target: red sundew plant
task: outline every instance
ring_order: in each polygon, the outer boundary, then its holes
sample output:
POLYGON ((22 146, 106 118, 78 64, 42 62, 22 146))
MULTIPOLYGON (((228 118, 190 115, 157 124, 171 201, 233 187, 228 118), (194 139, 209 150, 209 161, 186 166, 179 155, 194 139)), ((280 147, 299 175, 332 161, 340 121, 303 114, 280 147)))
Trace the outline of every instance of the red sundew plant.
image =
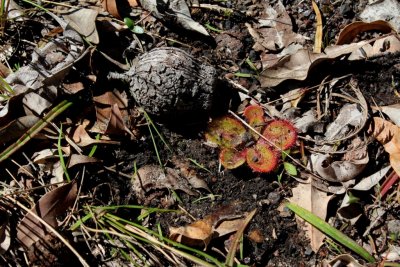
POLYGON ((244 127, 241 122, 234 118, 227 116, 215 119, 211 122, 205 135, 207 141, 218 145, 221 149, 219 157, 221 164, 228 169, 235 169, 242 165, 246 162, 250 168, 256 172, 267 173, 275 170, 279 164, 280 151, 288 149, 297 143, 297 131, 291 122, 284 120, 272 120, 267 123, 262 107, 257 105, 253 105, 247 107, 244 111, 244 116, 249 125, 260 133, 262 133, 266 140, 260 137, 251 130, 244 127), (249 143, 253 144, 250 146, 246 145, 249 143))

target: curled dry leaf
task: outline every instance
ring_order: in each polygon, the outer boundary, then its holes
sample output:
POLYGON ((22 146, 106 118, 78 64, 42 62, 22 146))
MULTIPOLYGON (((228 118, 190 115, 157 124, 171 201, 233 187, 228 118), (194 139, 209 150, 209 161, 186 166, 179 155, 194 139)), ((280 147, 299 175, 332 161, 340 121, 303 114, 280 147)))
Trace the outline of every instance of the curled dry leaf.
MULTIPOLYGON (((35 214, 41 218, 54 228, 58 226, 56 217, 61 215, 66 212, 68 208, 72 206, 77 196, 78 189, 76 180, 72 181, 72 182, 57 188, 47 193, 42 197, 39 200, 31 210, 35 214)), ((42 239, 44 239, 48 232, 45 226, 40 223, 30 212, 23 219, 17 227, 17 239, 26 249, 30 249, 32 245, 42 239)))
POLYGON ((398 14, 400 14, 400 5, 399 1, 395 0, 384 0, 380 1, 377 1, 373 4, 367 5, 360 15, 361 20, 369 22, 379 20, 387 20, 395 29, 398 33, 400 30, 400 19, 398 14))
POLYGON ((148 0, 140 0, 139 2, 143 8, 151 13, 155 17, 169 23, 175 24, 187 30, 191 31, 196 32, 205 36, 209 36, 209 34, 205 28, 200 24, 192 19, 189 8, 185 0, 148 0))
POLYGON ((228 205, 224 205, 211 214, 200 220, 198 220, 188 225, 180 227, 170 227, 169 230, 171 239, 184 244, 194 246, 207 246, 212 239, 226 235, 237 231, 243 223, 243 215, 235 213, 235 206, 239 204, 235 202, 228 205))
POLYGON ((368 157, 367 147, 365 143, 361 142, 361 139, 357 138, 353 140, 348 152, 345 153, 342 160, 333 160, 331 156, 327 154, 311 154, 311 163, 314 169, 324 180, 332 182, 345 182, 353 179, 363 171, 369 161, 369 155, 368 157))
POLYGON ((126 93, 120 93, 117 89, 111 92, 109 91, 99 96, 93 97, 95 104, 96 112, 96 116, 97 120, 95 125, 92 130, 95 131, 99 131, 100 133, 115 134, 121 134, 130 133, 126 125, 129 119, 128 109, 128 101, 126 93))
POLYGON ((342 29, 336 42, 336 45, 348 44, 350 43, 360 34, 367 31, 379 31, 383 33, 388 33, 394 30, 391 24, 385 21, 381 20, 380 20, 369 22, 357 21, 349 24, 342 29))
POLYGON ((292 55, 286 56, 273 65, 266 69, 260 74, 259 79, 262 87, 273 87, 278 85, 284 81, 291 79, 303 81, 307 78, 309 71, 320 63, 327 60, 332 60, 357 50, 367 44, 367 41, 361 41, 361 42, 344 45, 327 47, 324 51, 324 53, 314 53, 302 48, 292 55))
POLYGON ((360 103, 354 104, 347 104, 342 107, 339 113, 334 122, 328 125, 325 133, 325 137, 323 141, 331 144, 340 141, 346 140, 356 136, 359 131, 364 127, 367 120, 368 114, 368 106, 364 97, 358 88, 353 83, 351 87, 357 96, 360 103))
POLYGON ((85 124, 80 124, 75 130, 72 136, 72 140, 79 146, 81 147, 85 147, 94 144, 119 144, 119 142, 118 141, 108 140, 101 139, 97 140, 90 137, 85 128, 85 124))
POLYGON ((400 43, 399 36, 390 35, 390 36, 385 37, 377 40, 372 44, 374 45, 368 44, 364 45, 363 47, 357 50, 352 52, 348 58, 348 60, 356 60, 365 59, 369 57, 375 57, 383 55, 389 53, 395 53, 400 51, 400 43))
POLYGON ((386 152, 388 152, 390 157, 390 163, 394 170, 396 171, 397 175, 400 175, 400 128, 394 124, 379 117, 374 117, 371 125, 369 129, 369 133, 377 139, 384 147, 386 152))

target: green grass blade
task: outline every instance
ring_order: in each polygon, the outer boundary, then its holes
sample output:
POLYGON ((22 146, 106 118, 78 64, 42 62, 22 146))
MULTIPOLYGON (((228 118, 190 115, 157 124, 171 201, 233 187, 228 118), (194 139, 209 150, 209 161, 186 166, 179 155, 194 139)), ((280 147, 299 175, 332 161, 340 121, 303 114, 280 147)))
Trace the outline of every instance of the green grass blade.
POLYGON ((49 113, 36 123, 24 134, 17 141, 12 144, 2 152, 0 154, 0 162, 4 161, 24 145, 44 128, 48 125, 47 124, 59 115, 74 103, 64 100, 50 111, 49 113))
POLYGON ((61 145, 61 141, 63 136, 62 131, 62 123, 60 127, 59 134, 57 144, 57 148, 58 154, 63 171, 67 181, 69 182, 71 181, 70 177, 68 173, 67 166, 65 163, 64 157, 61 145))
POLYGON ((375 261, 374 257, 370 254, 364 248, 359 245, 353 240, 335 228, 331 226, 323 220, 309 211, 293 203, 288 202, 286 205, 287 207, 300 217, 315 227, 323 233, 339 243, 353 251, 363 258, 369 262, 374 263, 375 261))

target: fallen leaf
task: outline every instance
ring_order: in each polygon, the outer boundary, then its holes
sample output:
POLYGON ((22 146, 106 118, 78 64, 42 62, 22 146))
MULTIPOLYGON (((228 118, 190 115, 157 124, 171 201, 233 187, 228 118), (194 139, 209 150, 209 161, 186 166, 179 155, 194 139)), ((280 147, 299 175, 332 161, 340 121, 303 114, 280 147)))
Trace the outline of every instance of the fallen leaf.
MULTIPOLYGON (((329 195, 325 192, 323 192, 315 188, 312 184, 312 182, 308 183, 299 183, 296 187, 292 189, 293 195, 288 201, 295 203, 300 206, 308 210, 317 216, 324 220, 326 216, 327 212, 327 206, 329 202, 333 195, 329 195)), ((310 224, 304 224, 304 220, 296 216, 296 219, 299 225, 304 225, 305 233, 309 238, 311 242, 310 244, 313 251, 317 252, 320 247, 323 243, 325 236, 324 234, 310 224)))
POLYGON ((350 43, 360 34, 367 31, 379 31, 383 33, 388 33, 395 30, 393 28, 388 22, 381 20, 377 20, 379 21, 373 21, 369 23, 367 22, 357 21, 349 24, 342 29, 336 42, 336 45, 341 45, 350 43))
POLYGON ((314 53, 304 49, 298 50, 295 54, 284 57, 274 65, 262 71, 259 77, 260 82, 262 87, 271 87, 279 85, 282 82, 289 79, 299 80, 301 81, 306 79, 310 69, 311 69, 320 63, 327 60, 332 60, 355 51, 369 42, 366 41, 361 41, 361 42, 337 46, 330 46, 325 49, 323 53, 314 53))
POLYGON ((317 119, 317 112, 313 109, 311 109, 301 115, 301 117, 298 117, 294 119, 294 126, 298 129, 300 133, 305 133, 307 132, 309 128, 311 128, 315 125, 319 123, 319 122, 317 119))
POLYGON ((253 38, 255 43, 253 49, 257 51, 261 51, 265 53, 278 51, 289 46, 290 44, 295 43, 304 44, 305 38, 301 35, 293 32, 293 28, 292 21, 289 15, 286 11, 285 7, 281 1, 278 1, 274 6, 270 6, 267 2, 263 2, 264 7, 257 24, 253 25, 247 23, 246 25, 250 34, 253 38))
MULTIPOLYGON (((99 36, 96 27, 96 20, 98 13, 96 10, 85 8, 74 9, 69 10, 68 15, 63 16, 65 20, 69 23, 69 25, 79 33, 89 42, 93 44, 99 44, 99 36)), ((106 2, 108 1, 103 1, 106 2)))
POLYGON ((123 134, 127 132, 127 126, 125 125, 125 121, 121 112, 118 106, 118 104, 114 104, 113 106, 112 104, 110 116, 106 129, 105 134, 123 134))
POLYGON ((122 18, 122 17, 119 13, 119 8, 122 8, 121 1, 113 0, 106 0, 102 1, 103 8, 114 17, 121 20, 122 18), (120 5, 120 7, 118 7, 118 2, 120 5))
POLYGON ((339 113, 334 122, 328 125, 325 134, 325 140, 330 141, 335 140, 342 139, 347 136, 351 129, 359 129, 363 127, 366 120, 366 114, 360 109, 358 104, 346 104, 340 109, 339 113))
POLYGON ((72 139, 78 146, 83 147, 84 147, 95 144, 118 144, 121 142, 110 140, 106 140, 102 138, 97 140, 90 137, 85 128, 85 124, 80 124, 82 125, 78 125, 78 126, 73 133, 72 138, 72 139))
POLYGON ((357 157, 351 158, 346 159, 344 156, 343 160, 333 160, 329 154, 322 154, 316 153, 311 155, 311 163, 314 170, 320 175, 322 179, 332 182, 345 182, 353 179, 362 172, 368 163, 369 159, 368 154, 366 150, 366 146, 357 150, 357 157))
POLYGON ((209 34, 205 28, 199 23, 193 20, 191 16, 189 8, 185 0, 172 0, 168 1, 146 0, 140 0, 139 2, 143 8, 151 13, 151 15, 157 18, 169 23, 176 24, 187 30, 199 33, 205 36, 209 36, 209 34))
POLYGON ((391 35, 383 38, 380 38, 373 43, 373 45, 369 44, 367 44, 359 49, 355 51, 352 52, 348 58, 348 60, 356 60, 365 59, 371 57, 375 57, 383 55, 389 53, 395 53, 400 51, 400 41, 398 36, 391 35))
POLYGON ((367 5, 364 10, 360 13, 360 17, 363 21, 370 22, 380 20, 385 20, 389 22, 398 33, 400 30, 400 16, 397 14, 400 14, 400 5, 399 1, 395 0, 383 0, 378 2, 371 5, 367 5))
POLYGON ((242 214, 236 214, 235 207, 240 203, 235 202, 222 206, 209 215, 188 225, 180 227, 169 227, 170 239, 187 245, 196 246, 204 246, 206 247, 213 238, 220 237, 237 231, 242 225, 244 220, 242 214))
POLYGON ((50 107, 53 103, 40 95, 34 92, 30 92, 30 93, 25 94, 22 101, 24 110, 26 115, 33 115, 38 116, 42 115, 43 112, 50 107))
POLYGON ((400 175, 400 127, 394 124, 379 117, 373 117, 373 123, 370 127, 368 131, 371 135, 375 137, 384 147, 385 151, 389 153, 390 159, 390 163, 394 170, 396 171, 397 175, 400 175))
POLYGON ((28 115, 30 116, 24 116, 19 118, 12 121, 6 125, 0 128, 0 139, 4 143, 20 138, 22 135, 36 123, 39 121, 39 117, 32 115, 28 115))
MULTIPOLYGON (((53 227, 56 228, 58 225, 56 217, 61 215, 66 212, 67 209, 72 206, 76 199, 77 195, 77 183, 76 180, 72 181, 72 182, 57 188, 47 193, 41 197, 31 210, 35 214, 37 215, 53 227)), ((29 213, 28 212, 17 227, 17 239, 25 248, 29 249, 32 245, 45 237, 48 232, 45 226, 40 223, 34 216, 29 213)))

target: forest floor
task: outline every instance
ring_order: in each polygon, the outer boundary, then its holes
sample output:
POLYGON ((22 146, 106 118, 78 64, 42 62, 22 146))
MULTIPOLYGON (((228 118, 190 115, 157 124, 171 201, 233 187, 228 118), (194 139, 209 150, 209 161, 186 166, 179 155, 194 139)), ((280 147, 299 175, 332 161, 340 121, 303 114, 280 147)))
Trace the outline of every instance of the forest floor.
MULTIPOLYGON (((2 266, 200 266, 400 266, 400 91, 400 22, 398 1, 316 1, 314 8, 311 1, 194 1, 186 6, 186 1, 157 1, 157 7, 151 11, 151 1, 43 1, 39 3, 23 0, 6 3, 2 11, 0 49, 1 62, 0 129, 1 151, 0 260, 2 266), (215 68, 212 107, 202 110, 195 109, 184 116, 177 111, 156 113, 158 102, 144 107, 130 93, 130 83, 110 78, 110 73, 125 74, 131 65, 139 66, 149 50, 166 47, 178 48, 192 55, 187 58, 215 68), (274 121, 284 121, 295 133, 293 144, 283 149, 254 133, 254 129, 262 133, 274 121), (295 215, 297 206, 303 207, 331 226, 318 230, 302 219, 295 215), (261 109, 261 125, 254 125, 245 112, 250 105, 261 109), (273 151, 269 157, 256 147, 261 143, 273 151), (221 151, 236 151, 226 161, 221 151), (260 168, 275 160, 271 171, 260 168), (331 233, 334 227, 350 239, 331 233), (228 126, 218 121, 229 120, 228 126)), ((195 98, 194 103, 204 100, 195 98)))

